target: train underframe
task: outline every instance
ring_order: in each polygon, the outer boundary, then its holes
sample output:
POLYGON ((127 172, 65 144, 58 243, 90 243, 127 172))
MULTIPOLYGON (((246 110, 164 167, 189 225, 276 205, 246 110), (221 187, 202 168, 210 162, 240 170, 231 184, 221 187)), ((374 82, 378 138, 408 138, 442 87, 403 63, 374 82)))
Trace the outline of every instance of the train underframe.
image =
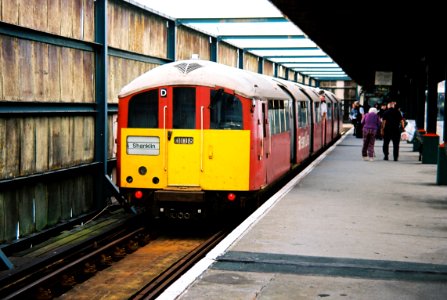
POLYGON ((151 220, 189 221, 232 220, 245 216, 255 210, 261 203, 261 197, 262 191, 238 192, 222 191, 184 190, 180 189, 170 190, 132 189, 122 189, 121 192, 128 200, 131 205, 145 210, 151 220), (145 195, 138 199, 134 194, 138 191, 145 195))

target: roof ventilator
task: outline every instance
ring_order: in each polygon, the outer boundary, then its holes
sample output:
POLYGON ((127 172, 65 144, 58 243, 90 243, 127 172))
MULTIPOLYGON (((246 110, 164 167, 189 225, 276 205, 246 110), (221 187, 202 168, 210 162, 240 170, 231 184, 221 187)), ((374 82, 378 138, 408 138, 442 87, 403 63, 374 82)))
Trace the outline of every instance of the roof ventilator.
POLYGON ((202 67, 203 66, 197 63, 181 63, 174 66, 179 69, 182 73, 187 74, 197 69, 202 67))

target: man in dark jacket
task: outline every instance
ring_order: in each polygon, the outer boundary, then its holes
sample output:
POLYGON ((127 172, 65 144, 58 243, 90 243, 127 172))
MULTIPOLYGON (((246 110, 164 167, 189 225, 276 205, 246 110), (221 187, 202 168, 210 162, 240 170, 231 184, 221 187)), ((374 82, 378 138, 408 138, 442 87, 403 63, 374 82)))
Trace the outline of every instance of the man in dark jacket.
POLYGON ((389 150, 389 144, 391 140, 393 143, 393 153, 394 161, 398 161, 399 151, 399 145, 401 137, 401 132, 403 132, 405 127, 404 122, 402 115, 398 109, 397 104, 393 103, 390 103, 390 107, 383 115, 381 133, 383 137, 383 146, 384 160, 388 160, 389 150))

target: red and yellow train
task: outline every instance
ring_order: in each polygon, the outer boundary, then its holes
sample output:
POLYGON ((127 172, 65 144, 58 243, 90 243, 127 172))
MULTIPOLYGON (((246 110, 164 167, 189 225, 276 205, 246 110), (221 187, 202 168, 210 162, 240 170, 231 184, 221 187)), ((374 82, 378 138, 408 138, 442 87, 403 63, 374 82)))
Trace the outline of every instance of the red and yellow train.
POLYGON ((325 119, 321 114, 321 102, 317 89, 296 83, 243 70, 208 61, 188 60, 166 64, 151 70, 137 78, 122 89, 119 96, 117 169, 118 173, 117 183, 121 192, 132 205, 144 205, 154 218, 165 217, 179 219, 187 219, 214 215, 227 208, 243 208, 255 201, 257 193, 271 185, 337 138, 340 133, 342 119, 340 101, 331 93, 326 91, 327 114, 325 119))

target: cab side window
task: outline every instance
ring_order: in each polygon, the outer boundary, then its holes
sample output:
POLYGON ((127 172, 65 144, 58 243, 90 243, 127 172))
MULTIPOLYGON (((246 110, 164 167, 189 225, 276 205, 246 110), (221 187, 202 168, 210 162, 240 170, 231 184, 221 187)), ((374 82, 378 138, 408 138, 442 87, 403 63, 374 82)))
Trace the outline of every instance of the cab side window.
POLYGON ((210 129, 231 129, 236 130, 243 129, 242 104, 240 100, 234 95, 226 93, 221 89, 217 90, 212 90, 210 94, 210 129))

